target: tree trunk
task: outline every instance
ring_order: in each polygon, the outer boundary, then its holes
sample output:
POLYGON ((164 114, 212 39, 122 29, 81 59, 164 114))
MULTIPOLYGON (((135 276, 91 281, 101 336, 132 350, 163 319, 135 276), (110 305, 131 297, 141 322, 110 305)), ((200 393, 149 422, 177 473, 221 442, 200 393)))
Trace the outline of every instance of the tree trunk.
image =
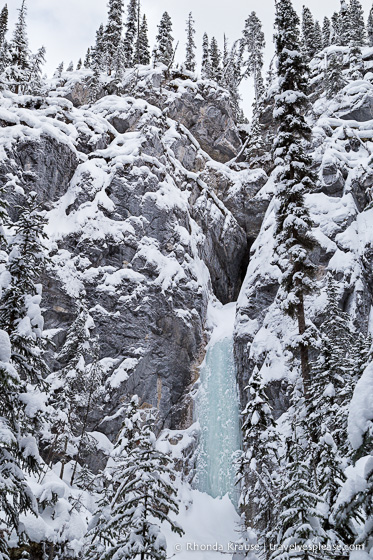
MULTIPOLYGON (((300 344, 301 371, 303 380, 305 398, 307 399, 309 395, 310 377, 309 354, 307 345, 301 341, 300 344)), ((304 303, 304 299, 302 294, 299 297, 300 302, 297 306, 298 329, 300 337, 304 335, 306 330, 306 325, 304 303)))

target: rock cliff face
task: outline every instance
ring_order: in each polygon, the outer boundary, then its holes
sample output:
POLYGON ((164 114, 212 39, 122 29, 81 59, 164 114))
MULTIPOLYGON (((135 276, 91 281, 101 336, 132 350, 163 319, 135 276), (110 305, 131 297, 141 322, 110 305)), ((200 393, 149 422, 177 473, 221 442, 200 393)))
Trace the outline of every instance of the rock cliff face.
MULTIPOLYGON (((127 394, 138 393, 143 401, 158 408, 163 427, 180 428, 190 424, 192 417, 189 389, 198 376, 197 368, 203 357, 206 340, 206 316, 209 299, 216 297, 224 303, 237 299, 247 264, 248 248, 257 235, 268 204, 268 198, 262 188, 268 178, 264 173, 243 168, 235 171, 220 162, 233 158, 241 146, 226 94, 207 83, 198 83, 179 78, 166 80, 158 70, 136 77, 128 76, 124 91, 102 96, 94 105, 82 105, 89 97, 84 73, 77 73, 51 85, 49 97, 37 99, 4 94, 1 117, 1 154, 0 177, 7 185, 14 216, 23 192, 36 190, 46 212, 50 262, 43 278, 43 303, 46 328, 59 350, 68 327, 76 315, 78 301, 85 300, 100 340, 101 363, 106 373, 105 415, 115 416, 127 394)), ((100 427, 112 438, 121 422, 118 417, 100 427)), ((92 417, 92 428, 100 420, 92 417)))

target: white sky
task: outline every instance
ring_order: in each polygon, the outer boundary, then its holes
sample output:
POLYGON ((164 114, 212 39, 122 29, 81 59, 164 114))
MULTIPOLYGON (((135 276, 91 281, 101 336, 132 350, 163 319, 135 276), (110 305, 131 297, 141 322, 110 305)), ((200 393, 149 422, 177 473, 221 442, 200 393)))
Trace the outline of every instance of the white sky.
MULTIPOLYGON (((273 53, 272 38, 273 34, 274 0, 141 0, 143 9, 148 19, 150 44, 153 46, 158 24, 163 12, 167 9, 172 19, 175 39, 180 41, 176 59, 181 61, 185 51, 185 22, 191 10, 196 23, 196 41, 199 51, 197 55, 199 61, 203 32, 207 32, 210 38, 215 35, 222 47, 224 31, 231 42, 240 37, 246 19, 251 11, 256 11, 263 24, 267 42, 266 55, 267 65, 273 53)), ((94 43, 96 30, 100 24, 106 22, 107 0, 27 0, 28 12, 28 26, 30 46, 33 51, 43 45, 47 48, 47 60, 46 71, 50 75, 63 59, 66 65, 72 60, 76 63, 79 58, 83 58, 88 47, 94 43)), ((310 8, 315 18, 322 22, 324 15, 331 16, 333 12, 339 10, 340 4, 339 0, 292 0, 300 15, 304 2, 310 8)), ((0 8, 7 2, 10 14, 10 38, 21 0, 1 0, 0 8)), ((372 0, 361 0, 367 18, 369 10, 372 6, 372 0)), ((247 91, 244 95, 246 108, 252 93, 247 91)), ((247 83, 247 90, 253 86, 247 83)))

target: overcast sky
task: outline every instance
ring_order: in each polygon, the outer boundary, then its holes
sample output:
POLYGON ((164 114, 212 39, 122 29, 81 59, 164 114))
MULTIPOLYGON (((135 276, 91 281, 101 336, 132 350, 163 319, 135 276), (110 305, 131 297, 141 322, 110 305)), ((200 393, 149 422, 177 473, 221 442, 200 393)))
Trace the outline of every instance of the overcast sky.
MULTIPOLYGON (((273 34, 274 0, 141 0, 142 8, 148 19, 150 43, 153 46, 158 24, 163 12, 167 10, 172 17, 174 36, 180 43, 176 59, 182 60, 185 48, 185 22, 190 11, 192 11, 196 24, 196 42, 200 51, 202 36, 206 30, 210 38, 214 35, 222 46, 224 32, 231 43, 241 35, 245 20, 251 11, 256 11, 263 24, 267 42, 266 57, 267 64, 273 53, 272 38, 273 34)), ((106 21, 107 7, 107 0, 27 0, 28 12, 28 26, 30 45, 34 51, 43 44, 47 50, 47 60, 46 71, 50 75, 62 60, 67 64, 72 60, 76 63, 79 58, 84 56, 88 46, 93 44, 97 27, 106 21)), ((292 0, 300 15, 303 3, 306 3, 316 18, 322 22, 324 15, 331 16, 333 12, 339 9, 340 0, 292 0)), ((7 0, 10 16, 10 36, 21 0, 7 0)), ((367 18, 369 10, 372 6, 372 0, 361 0, 367 18)))

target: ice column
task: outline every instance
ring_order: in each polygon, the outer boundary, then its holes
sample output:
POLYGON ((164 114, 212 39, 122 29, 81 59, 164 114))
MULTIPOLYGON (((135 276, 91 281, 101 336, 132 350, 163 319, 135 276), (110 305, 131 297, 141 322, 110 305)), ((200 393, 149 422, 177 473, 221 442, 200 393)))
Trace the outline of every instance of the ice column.
MULTIPOLYGON (((234 471, 232 456, 240 447, 239 403, 233 352, 233 333, 223 329, 222 336, 213 338, 208 348, 205 360, 201 367, 200 375, 201 385, 198 397, 196 410, 201 429, 201 436, 197 464, 197 469, 195 481, 198 489, 214 497, 221 497, 228 493, 233 502, 237 503, 237 492, 234 482, 234 471)), ((223 313, 221 320, 226 319, 223 313)))

